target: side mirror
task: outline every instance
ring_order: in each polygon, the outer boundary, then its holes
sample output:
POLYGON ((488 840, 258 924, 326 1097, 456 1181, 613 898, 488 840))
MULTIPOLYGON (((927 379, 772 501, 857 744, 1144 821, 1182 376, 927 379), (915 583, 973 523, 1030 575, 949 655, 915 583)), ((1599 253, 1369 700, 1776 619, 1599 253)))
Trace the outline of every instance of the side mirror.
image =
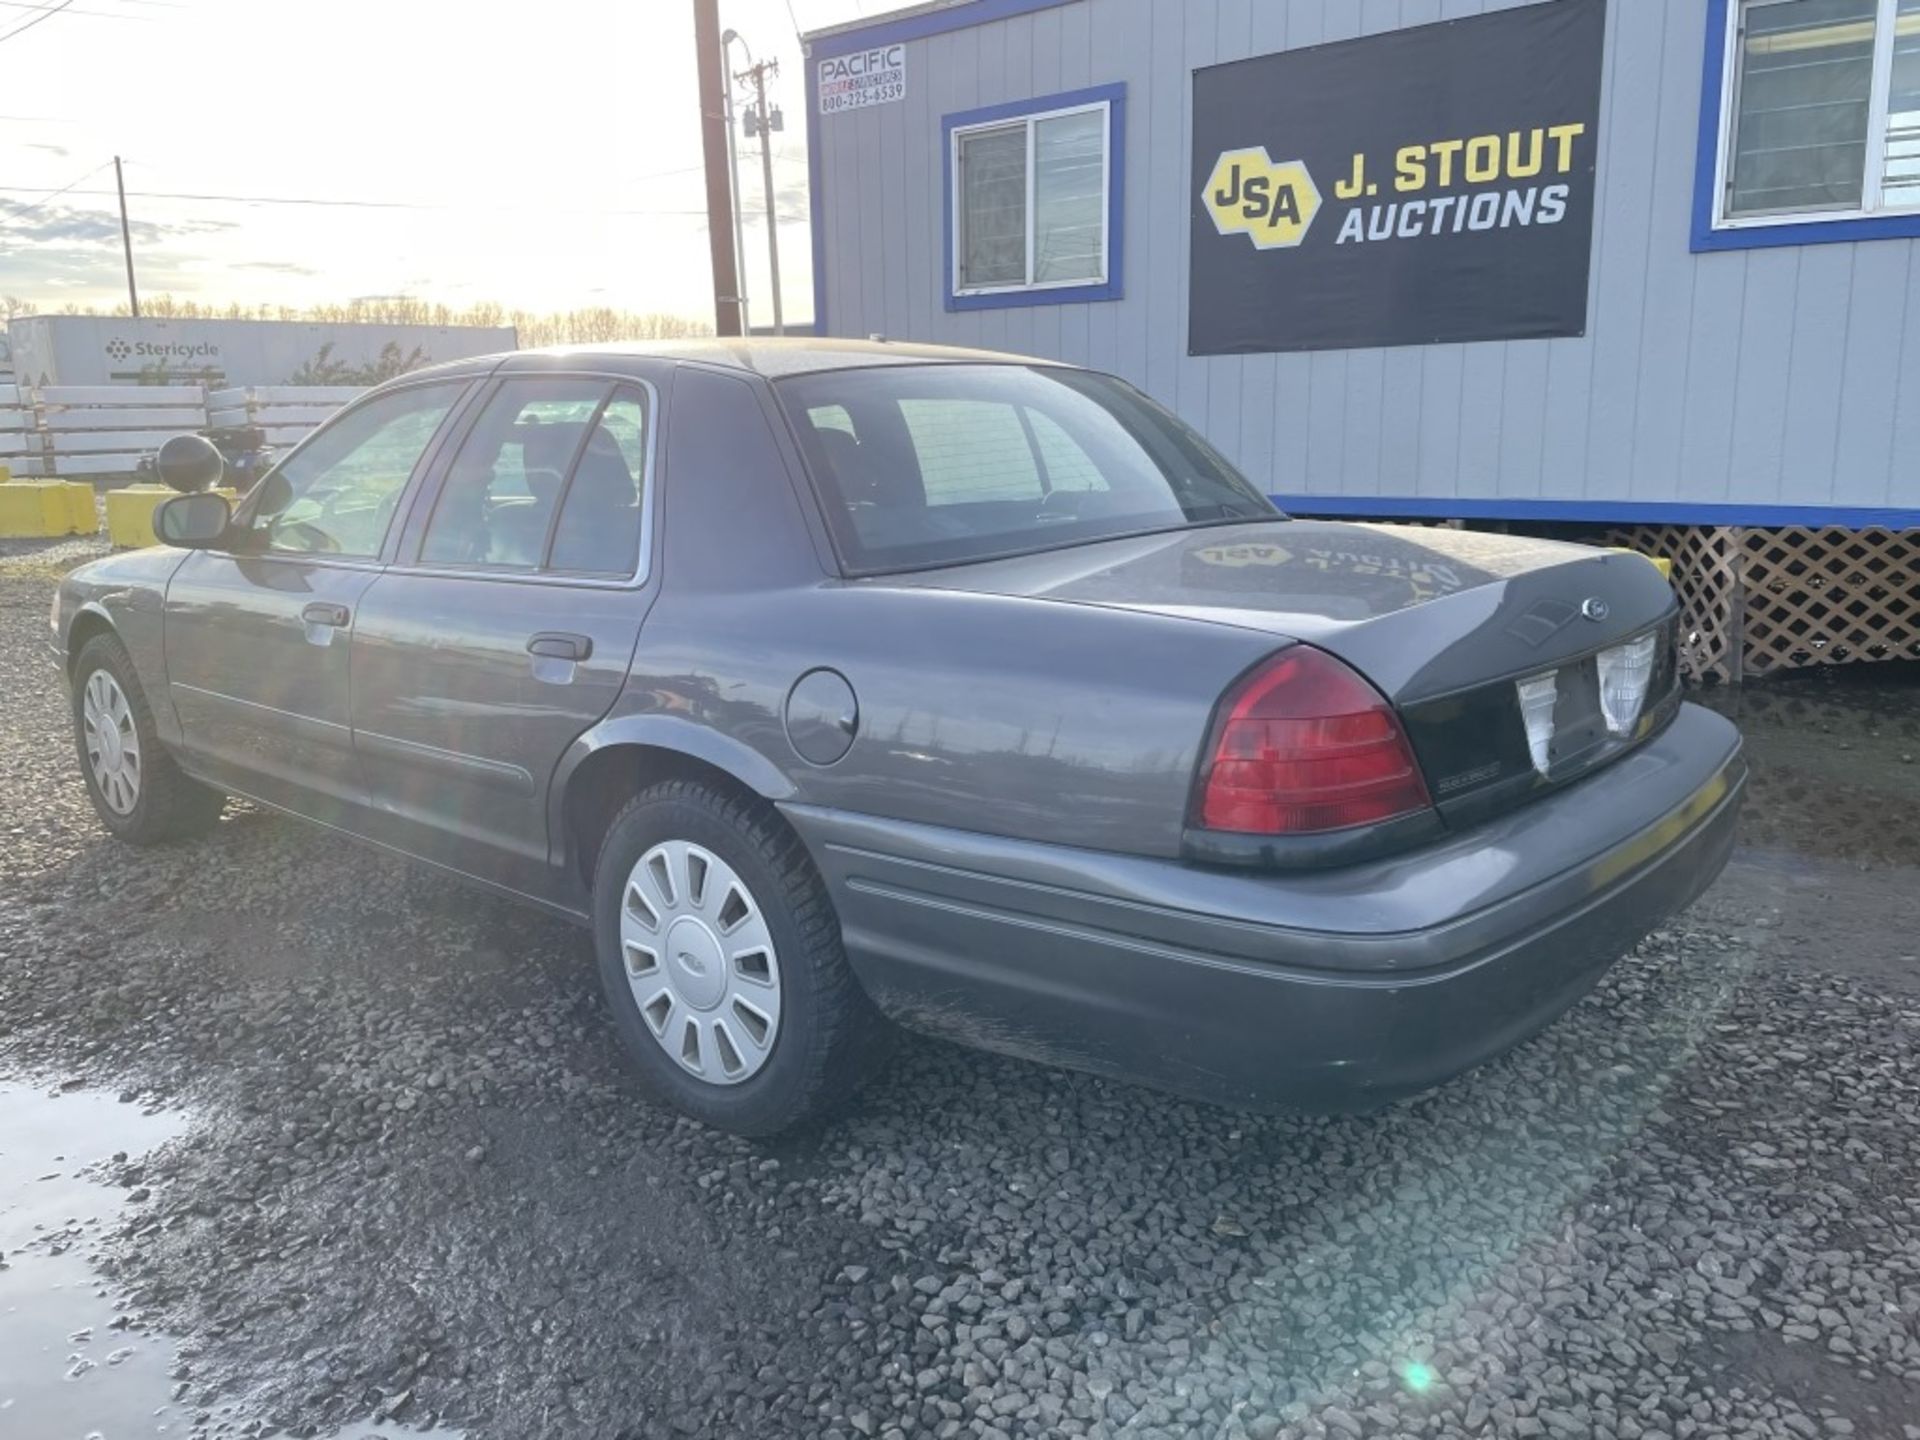
POLYGON ((231 508, 226 498, 216 493, 202 492, 178 495, 163 502, 154 512, 153 529, 161 543, 186 549, 207 549, 219 545, 228 534, 232 516, 231 508))
POLYGON ((207 490, 218 484, 224 475, 225 461, 215 446, 201 435, 184 434, 170 438, 160 447, 155 460, 155 470, 162 483, 184 494, 193 494, 207 490))

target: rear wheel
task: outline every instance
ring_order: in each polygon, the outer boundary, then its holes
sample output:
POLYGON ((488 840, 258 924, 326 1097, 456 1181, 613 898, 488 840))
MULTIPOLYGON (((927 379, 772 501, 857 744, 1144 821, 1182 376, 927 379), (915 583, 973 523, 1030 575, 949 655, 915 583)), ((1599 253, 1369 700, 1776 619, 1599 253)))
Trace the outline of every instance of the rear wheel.
POLYGON ((186 776, 162 745, 128 652, 116 635, 102 634, 85 644, 73 671, 72 694, 76 749, 89 795, 104 826, 120 840, 143 846, 192 837, 209 831, 224 807, 224 795, 186 776))
POLYGON ((714 1127, 749 1136, 770 1135, 820 1118, 846 1097, 871 1068, 886 1028, 849 969, 826 888, 799 841, 767 806, 700 781, 672 780, 650 787, 614 818, 600 850, 594 887, 596 945, 602 981, 619 1032, 649 1090, 662 1101, 714 1127))

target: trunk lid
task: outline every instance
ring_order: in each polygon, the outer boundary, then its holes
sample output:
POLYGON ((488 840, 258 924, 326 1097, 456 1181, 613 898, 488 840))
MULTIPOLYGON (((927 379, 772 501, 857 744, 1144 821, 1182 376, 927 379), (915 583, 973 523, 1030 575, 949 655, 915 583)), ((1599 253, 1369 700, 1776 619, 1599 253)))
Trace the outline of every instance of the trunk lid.
POLYGON ((1276 521, 1175 531, 895 577, 890 582, 1136 610, 1261 631, 1280 641, 1304 641, 1336 655, 1372 682, 1398 708, 1442 816, 1463 819, 1504 807, 1593 770, 1663 726, 1677 704, 1673 594, 1657 570, 1638 556, 1553 541, 1426 527, 1306 521, 1276 521), (1600 706, 1597 655, 1650 632, 1657 633, 1655 668, 1641 720, 1628 736, 1610 733, 1600 706), (1533 758, 1516 683, 1553 673, 1553 738, 1544 766, 1533 758))

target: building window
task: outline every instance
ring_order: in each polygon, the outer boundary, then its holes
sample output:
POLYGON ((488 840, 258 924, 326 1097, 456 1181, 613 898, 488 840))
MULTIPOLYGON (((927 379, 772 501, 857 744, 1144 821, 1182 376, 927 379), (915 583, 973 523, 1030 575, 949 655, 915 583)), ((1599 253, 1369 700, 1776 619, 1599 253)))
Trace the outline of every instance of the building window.
POLYGON ((946 117, 948 191, 949 309, 1118 298, 1120 189, 1124 86, 1110 87, 946 117))
MULTIPOLYGON (((1920 218, 1920 0, 1722 0, 1721 138, 1712 222, 1715 230, 1818 225, 1825 222, 1920 218)), ((1883 233, 1912 233, 1906 225, 1883 233)), ((1856 231, 1843 238, 1871 238, 1856 231)))

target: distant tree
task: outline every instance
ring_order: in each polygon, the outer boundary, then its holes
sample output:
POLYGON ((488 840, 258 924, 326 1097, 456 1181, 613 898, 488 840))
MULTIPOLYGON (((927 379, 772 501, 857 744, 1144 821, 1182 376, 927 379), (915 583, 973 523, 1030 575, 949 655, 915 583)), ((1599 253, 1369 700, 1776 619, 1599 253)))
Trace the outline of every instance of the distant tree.
MULTIPOLYGON (((283 321, 329 324, 399 324, 444 327, 514 327, 521 346, 603 343, 622 340, 669 339, 712 335, 711 323, 678 315, 595 306, 562 311, 513 310, 496 301, 481 301, 459 308, 410 296, 363 297, 348 301, 296 307, 234 302, 220 305, 164 294, 143 299, 143 315, 151 318, 283 321)), ((25 297, 0 295, 0 320, 22 314, 103 315, 126 316, 129 312, 124 301, 103 308, 66 303, 57 307, 37 305, 25 297)), ((305 363, 302 373, 370 373, 385 366, 399 366, 391 373, 402 373, 427 361, 425 356, 383 355, 370 366, 352 367, 332 358, 330 349, 305 363)), ((329 379, 291 382, 321 384, 375 383, 329 379)))
POLYGON ((374 361, 361 365, 354 365, 334 357, 334 342, 329 341, 289 376, 284 383, 299 386, 373 386, 430 363, 431 357, 419 346, 404 354, 397 342, 387 341, 374 361))

